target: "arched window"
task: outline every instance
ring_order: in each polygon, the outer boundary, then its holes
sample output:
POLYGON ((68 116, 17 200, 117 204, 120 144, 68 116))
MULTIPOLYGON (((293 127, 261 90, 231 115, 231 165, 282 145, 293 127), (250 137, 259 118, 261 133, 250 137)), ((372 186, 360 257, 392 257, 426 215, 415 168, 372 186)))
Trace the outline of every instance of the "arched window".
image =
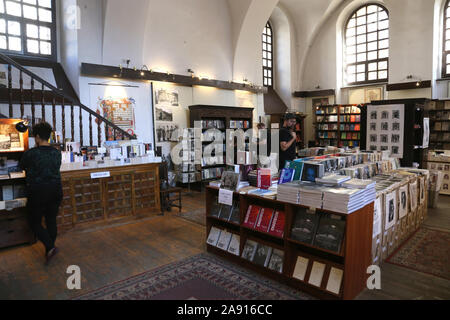
POLYGON ((345 28, 345 42, 344 65, 345 83, 348 85, 364 84, 382 82, 388 81, 389 49, 389 16, 388 12, 383 6, 375 4, 371 4, 360 7, 350 17, 345 28))
POLYGON ((56 59, 56 19, 55 0, 0 0, 0 51, 11 54, 50 58, 56 59))
POLYGON ((443 52, 443 60, 442 73, 442 77, 450 77, 450 1, 448 0, 447 1, 444 8, 444 31, 443 52))
POLYGON ((267 87, 273 87, 273 29, 268 21, 263 32, 262 38, 263 50, 263 85, 267 87))

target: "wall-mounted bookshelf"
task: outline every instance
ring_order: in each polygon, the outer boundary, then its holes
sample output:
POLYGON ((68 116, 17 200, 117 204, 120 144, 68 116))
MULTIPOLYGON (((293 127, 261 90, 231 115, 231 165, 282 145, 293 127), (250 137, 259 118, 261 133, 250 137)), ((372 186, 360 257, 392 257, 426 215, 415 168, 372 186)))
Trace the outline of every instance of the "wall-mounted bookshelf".
POLYGON ((427 115, 430 119, 430 149, 437 149, 450 150, 450 109, 445 106, 450 107, 450 103, 447 101, 433 101, 428 104, 427 115))
POLYGON ((317 218, 319 229, 322 224, 322 219, 332 221, 340 226, 341 234, 339 241, 330 246, 317 240, 318 231, 313 242, 298 237, 293 228, 300 214, 310 214, 310 208, 251 195, 234 193, 234 204, 232 208, 217 204, 218 189, 209 186, 206 190, 207 230, 207 251, 229 259, 235 263, 248 268, 322 299, 354 299, 366 286, 367 275, 366 271, 371 262, 372 231, 373 225, 373 203, 351 214, 344 214, 318 209, 313 213, 317 218), (263 215, 260 223, 253 227, 248 225, 251 218, 247 220, 247 214, 255 207, 263 208, 274 215, 266 232, 267 223, 263 215), (260 257, 255 253, 252 259, 247 259, 251 248, 254 243, 260 249, 269 248, 266 263, 261 263, 260 257), (218 229, 225 239, 233 238, 224 246, 219 236, 216 243, 212 240, 218 229), (234 248, 240 251, 230 250, 234 239, 234 248), (275 254, 275 261, 271 260, 275 254))
POLYGON ((347 146, 352 147, 356 147, 360 146, 361 134, 361 110, 359 106, 355 105, 328 105, 326 106, 317 106, 315 111, 316 141, 322 146, 328 146, 343 147, 347 146))

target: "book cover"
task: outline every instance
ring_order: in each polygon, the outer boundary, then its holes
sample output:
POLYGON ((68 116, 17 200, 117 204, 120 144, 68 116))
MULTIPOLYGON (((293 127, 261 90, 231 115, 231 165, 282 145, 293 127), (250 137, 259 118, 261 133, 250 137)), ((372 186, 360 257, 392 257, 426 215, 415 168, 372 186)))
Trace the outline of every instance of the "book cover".
POLYGON ((321 287, 322 280, 323 278, 326 265, 322 263, 315 261, 314 261, 311 272, 308 282, 309 283, 317 287, 321 287))
POLYGON ((226 171, 222 173, 221 184, 221 188, 223 188, 229 190, 236 191, 240 181, 240 174, 234 172, 226 171))
POLYGON ((267 190, 268 189, 270 188, 272 184, 271 177, 271 170, 269 169, 258 169, 258 178, 257 182, 258 184, 258 188, 267 190))
POLYGON ((273 249, 268 265, 268 268, 279 273, 282 273, 283 267, 284 256, 284 252, 278 249, 273 249))
POLYGON ((212 204, 210 215, 210 216, 219 218, 221 206, 218 202, 218 199, 217 196, 212 204))
POLYGON ((254 263, 264 267, 267 267, 270 257, 272 250, 270 247, 259 243, 258 244, 254 257, 253 261, 254 263))
POLYGON ((293 225, 291 232, 291 238, 295 240, 309 244, 313 243, 314 238, 319 222, 319 214, 311 214, 307 212, 305 208, 299 208, 295 214, 293 225))
POLYGON ((268 208, 263 208, 259 216, 255 229, 258 231, 264 232, 268 232, 270 227, 275 210, 268 208))
POLYGON ((239 202, 235 201, 232 208, 231 213, 229 220, 231 222, 233 222, 237 224, 240 224, 240 207, 239 202))
POLYGON ((285 221, 285 212, 281 211, 276 211, 274 214, 271 225, 269 230, 269 234, 282 238, 284 237, 285 221))
POLYGON ((218 241, 222 230, 219 229, 215 227, 212 227, 208 238, 207 241, 208 244, 213 246, 217 246, 218 241))
POLYGON ((219 218, 224 220, 229 221, 231 214, 232 208, 233 207, 228 205, 222 204, 221 203, 219 218))
POLYGON ((232 235, 230 232, 226 231, 222 231, 219 238, 217 245, 217 248, 219 248, 225 251, 227 251, 229 247, 230 242, 232 237, 232 235))
POLYGON ((240 254, 240 236, 236 234, 232 234, 232 235, 229 246, 227 251, 237 256, 241 255, 240 254))
POLYGON ((293 169, 288 169, 284 168, 286 169, 282 169, 279 179, 278 184, 282 184, 290 182, 292 182, 294 178, 295 172, 295 170, 293 169))
POLYGON ((258 206, 252 205, 250 205, 247 211, 247 213, 244 221, 243 226, 251 228, 254 228, 259 216, 260 212, 262 208, 258 206))
POLYGON ((242 254, 242 258, 249 261, 253 261, 256 251, 258 245, 255 241, 249 240, 247 240, 244 247, 242 254))
POLYGON ((306 162, 304 162, 302 181, 306 181, 315 182, 317 177, 318 178, 322 178, 323 177, 325 172, 324 165, 320 163, 306 162))
POLYGON ((298 181, 301 179, 304 165, 303 161, 293 161, 291 162, 290 163, 289 168, 294 169, 295 171, 293 179, 293 181, 298 181))
POLYGON ((293 277, 304 282, 306 274, 309 262, 309 259, 299 256, 298 256, 297 260, 293 274, 293 277))
POLYGON ((323 215, 320 220, 319 224, 314 240, 314 245, 318 247, 338 253, 340 252, 342 242, 344 237, 345 229, 345 221, 333 219, 330 215, 323 215))

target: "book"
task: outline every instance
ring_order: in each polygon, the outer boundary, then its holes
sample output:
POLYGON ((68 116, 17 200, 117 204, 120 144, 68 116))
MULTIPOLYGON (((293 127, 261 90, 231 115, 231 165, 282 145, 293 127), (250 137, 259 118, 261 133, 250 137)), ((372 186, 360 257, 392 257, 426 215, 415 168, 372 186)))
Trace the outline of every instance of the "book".
POLYGON ((308 283, 313 285, 317 287, 321 287, 321 285, 325 269, 326 265, 322 263, 315 261, 314 261, 309 279, 308 283))
POLYGON ((282 238, 284 237, 285 221, 285 212, 281 211, 276 211, 273 216, 271 225, 268 233, 272 235, 277 237, 282 238))
POLYGON ((319 225, 316 234, 314 238, 314 245, 321 248, 335 252, 339 253, 344 236, 345 230, 345 221, 336 219, 341 217, 330 215, 323 215, 320 219, 319 225))
POLYGON ((258 206, 254 205, 250 205, 247 211, 247 213, 244 221, 243 226, 251 228, 254 228, 259 216, 260 212, 262 208, 258 206))
POLYGON ((232 254, 238 256, 240 255, 240 236, 236 234, 232 234, 232 235, 229 246, 227 251, 232 254))
POLYGON ((227 251, 229 247, 230 242, 232 237, 232 235, 230 232, 226 231, 222 231, 218 240, 217 244, 217 248, 227 251))
POLYGON ((255 230, 262 232, 268 232, 272 221, 273 215, 275 211, 274 209, 264 208, 263 207, 260 214, 257 222, 255 226, 255 230))
POLYGON ((333 293, 337 295, 339 295, 343 278, 343 273, 344 273, 342 269, 340 269, 332 267, 330 271, 330 276, 329 274, 328 282, 326 288, 326 290, 333 293))
POLYGON ((233 206, 225 205, 226 204, 221 204, 219 218, 223 220, 229 221, 231 215, 232 207, 233 206))
POLYGON ((319 222, 319 214, 313 214, 307 213, 306 209, 300 207, 295 214, 295 216, 291 232, 291 238, 295 240, 309 244, 313 243, 314 238, 319 222))
POLYGON ((269 262, 267 267, 271 270, 275 271, 282 274, 284 257, 284 252, 278 249, 273 249, 272 252, 269 262))
POLYGON ((222 173, 221 184, 221 188, 223 188, 229 190, 236 191, 240 181, 240 174, 234 172, 226 171, 222 173))
POLYGON ((246 260, 251 261, 253 261, 256 251, 258 245, 255 241, 249 240, 247 240, 243 249, 242 255, 241 257, 246 260))
POLYGON ((265 267, 267 267, 269 262, 270 257, 273 249, 271 247, 258 243, 258 244, 254 257, 252 261, 256 264, 265 267))
POLYGON ((311 161, 305 161, 304 164, 302 177, 302 181, 306 181, 315 182, 317 178, 321 178, 324 176, 325 172, 324 164, 320 163, 316 163, 311 161))
POLYGON ((298 256, 297 260, 293 274, 293 278, 295 278, 299 280, 304 281, 309 262, 309 259, 299 256, 298 256))
POLYGON ((221 206, 218 202, 218 198, 216 197, 212 205, 211 209, 210 216, 218 218, 220 214, 221 206))
POLYGON ((217 246, 218 241, 222 230, 219 229, 215 227, 212 227, 209 235, 207 241, 208 244, 213 246, 217 246))
MULTIPOLYGON (((347 181, 342 184, 343 187, 355 189, 366 189, 370 188, 375 187, 376 183, 377 182, 370 180, 356 179, 352 179, 348 181, 347 181)), ((363 175, 369 175, 369 173, 363 173, 363 175)), ((368 168, 367 171, 368 172, 369 172, 368 168)))
POLYGON ((288 169, 284 168, 286 169, 282 169, 279 179, 278 184, 282 184, 290 182, 292 182, 294 178, 295 172, 295 170, 293 169, 288 169))
POLYGON ((258 188, 267 190, 268 189, 272 186, 271 174, 271 170, 269 169, 258 169, 257 174, 257 186, 258 188))
POLYGON ((230 217, 228 221, 233 222, 237 224, 240 224, 240 206, 238 201, 235 201, 232 208, 230 217))
POLYGON ((316 178, 316 183, 318 183, 328 185, 339 185, 351 179, 351 177, 347 176, 340 175, 334 174, 330 174, 332 175, 328 175, 321 178, 316 178))

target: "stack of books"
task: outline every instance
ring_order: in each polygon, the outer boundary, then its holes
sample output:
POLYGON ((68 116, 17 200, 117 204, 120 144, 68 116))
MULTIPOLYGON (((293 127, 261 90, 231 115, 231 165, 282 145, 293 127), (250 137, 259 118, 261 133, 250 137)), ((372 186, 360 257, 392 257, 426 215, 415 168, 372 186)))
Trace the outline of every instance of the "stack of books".
POLYGON ((350 214, 364 207, 368 204, 375 201, 376 198, 375 185, 373 185, 365 189, 336 188, 329 188, 324 192, 323 199, 323 209, 337 212, 350 214))
POLYGON ((300 203, 300 188, 301 182, 299 181, 296 181, 292 182, 279 185, 278 188, 277 200, 280 201, 289 203, 298 204, 300 203))
POLYGON ((335 186, 339 186, 343 183, 347 181, 351 180, 351 178, 350 176, 346 176, 334 174, 330 174, 330 175, 325 176, 322 178, 316 178, 316 183, 326 185, 335 186))
POLYGON ((303 183, 300 189, 300 204, 306 206, 321 209, 323 205, 323 193, 326 188, 322 186, 314 184, 307 184, 303 183))

